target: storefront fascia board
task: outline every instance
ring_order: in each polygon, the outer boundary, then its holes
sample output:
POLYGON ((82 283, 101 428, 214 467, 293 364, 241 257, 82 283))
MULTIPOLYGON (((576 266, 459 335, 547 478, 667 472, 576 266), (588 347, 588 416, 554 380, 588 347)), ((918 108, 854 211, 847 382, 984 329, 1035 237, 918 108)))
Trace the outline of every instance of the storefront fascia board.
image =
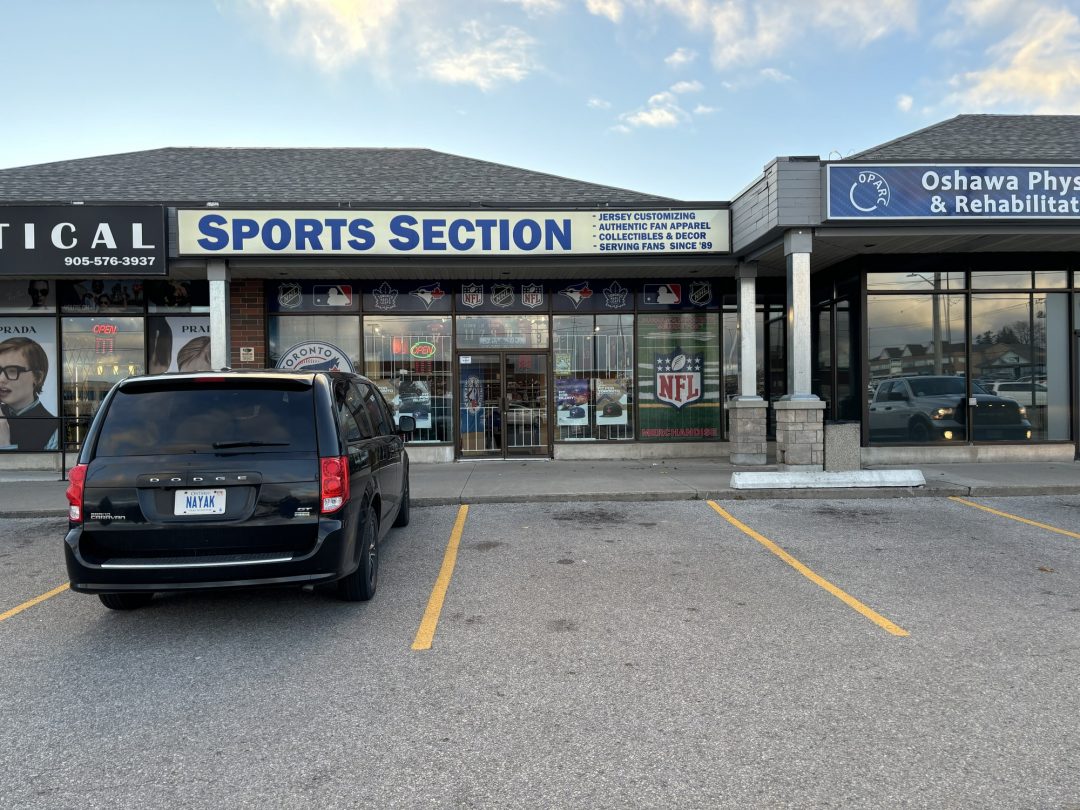
MULTIPOLYGON (((287 276, 302 278, 339 278, 382 279, 388 275, 421 280, 435 278, 450 280, 515 278, 564 278, 591 277, 648 278, 660 275, 675 277, 685 275, 721 277, 733 277, 738 263, 732 256, 667 256, 608 259, 593 257, 562 257, 513 259, 486 257, 455 263, 427 258, 373 257, 363 260, 279 258, 266 257, 248 258, 233 257, 227 260, 234 278, 275 278, 287 276)), ((205 268, 205 260, 183 259, 184 265, 197 260, 197 267, 205 268)))

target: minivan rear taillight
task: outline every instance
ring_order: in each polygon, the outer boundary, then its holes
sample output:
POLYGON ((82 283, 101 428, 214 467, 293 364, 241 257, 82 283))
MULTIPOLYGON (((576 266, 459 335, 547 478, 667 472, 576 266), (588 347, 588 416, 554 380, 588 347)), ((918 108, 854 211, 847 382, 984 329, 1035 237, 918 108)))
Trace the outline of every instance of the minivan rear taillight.
POLYGON ((84 486, 87 469, 87 464, 79 464, 69 471, 68 475, 69 485, 66 491, 66 496, 69 503, 69 521, 76 523, 83 523, 83 502, 84 486))
POLYGON ((349 491, 348 456, 320 458, 321 482, 321 513, 330 514, 340 509, 348 499, 349 491))

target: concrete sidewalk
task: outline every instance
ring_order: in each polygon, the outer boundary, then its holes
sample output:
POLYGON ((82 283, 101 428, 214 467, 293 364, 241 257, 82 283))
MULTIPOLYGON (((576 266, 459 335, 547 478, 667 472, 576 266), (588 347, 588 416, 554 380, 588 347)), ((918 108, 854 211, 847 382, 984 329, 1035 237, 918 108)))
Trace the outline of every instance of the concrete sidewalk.
MULTIPOLYGON (((662 501, 666 500, 798 498, 841 499, 897 497, 970 496, 1011 496, 1057 494, 1080 494, 1080 463, 1052 462, 1026 463, 968 463, 913 465, 904 468, 922 470, 927 483, 923 488, 733 490, 729 480, 735 468, 725 461, 685 459, 663 461, 492 461, 413 465, 411 479, 413 505, 426 506, 467 503, 561 502, 574 501, 662 501)), ((19 472, 0 476, 0 517, 62 517, 66 514, 65 483, 53 473, 19 472)))

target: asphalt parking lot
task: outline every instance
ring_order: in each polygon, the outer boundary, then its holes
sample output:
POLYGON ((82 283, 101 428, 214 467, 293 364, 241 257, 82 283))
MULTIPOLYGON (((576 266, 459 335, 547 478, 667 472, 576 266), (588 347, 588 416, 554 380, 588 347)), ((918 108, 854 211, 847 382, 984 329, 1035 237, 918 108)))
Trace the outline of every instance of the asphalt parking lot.
POLYGON ((371 604, 345 604, 318 590, 160 595, 147 610, 110 612, 92 597, 54 590, 65 582, 60 546, 64 521, 0 520, 0 807, 872 807, 1080 807, 1080 496, 1017 498, 522 504, 416 508, 410 527, 392 532, 383 548, 379 592, 371 604))

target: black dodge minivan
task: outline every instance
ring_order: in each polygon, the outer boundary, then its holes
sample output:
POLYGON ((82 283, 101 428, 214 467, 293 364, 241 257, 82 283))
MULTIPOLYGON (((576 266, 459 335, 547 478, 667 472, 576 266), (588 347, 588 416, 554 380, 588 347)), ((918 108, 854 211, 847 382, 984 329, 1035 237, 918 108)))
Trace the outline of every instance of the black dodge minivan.
POLYGON ((352 601, 370 600, 377 586, 379 544, 391 526, 406 526, 410 515, 409 468, 403 438, 414 429, 413 417, 401 415, 396 426, 382 395, 368 379, 349 373, 246 370, 132 377, 117 383, 103 402, 85 438, 77 465, 69 473, 69 527, 64 548, 72 591, 97 594, 107 607, 125 611, 148 604, 156 591, 335 583, 342 598, 352 601))

